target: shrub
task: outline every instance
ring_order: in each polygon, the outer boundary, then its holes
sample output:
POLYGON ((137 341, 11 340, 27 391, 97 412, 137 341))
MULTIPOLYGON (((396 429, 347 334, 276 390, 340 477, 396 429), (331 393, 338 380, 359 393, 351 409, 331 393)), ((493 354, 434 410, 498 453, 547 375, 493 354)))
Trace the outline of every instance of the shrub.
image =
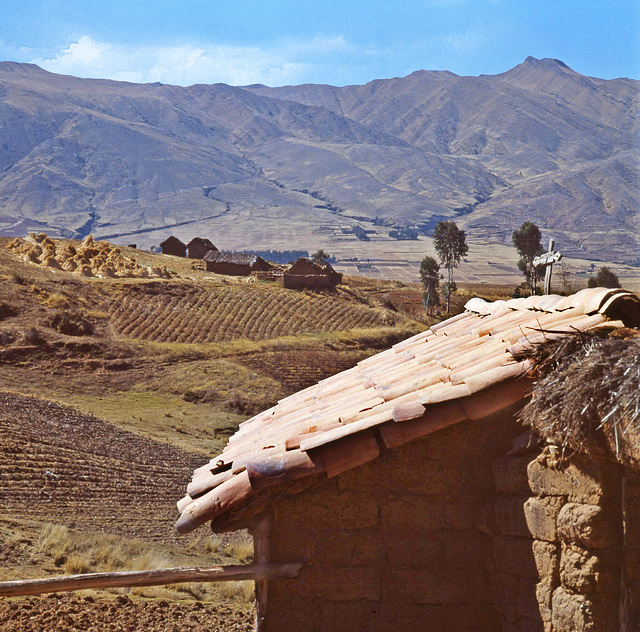
POLYGON ((50 320, 50 326, 63 334, 71 336, 83 336, 93 334, 93 328, 91 323, 84 318, 77 312, 68 311, 66 312, 57 312, 50 320))
POLYGON ((595 277, 588 278, 588 287, 592 288, 596 287, 615 288, 621 287, 621 285, 618 277, 609 267, 602 266, 595 277))
POLYGON ((183 400, 190 403, 194 403, 200 400, 200 395, 197 394, 197 393, 192 390, 186 390, 183 394, 182 399, 183 397, 183 400))
POLYGON ((69 306, 68 299, 61 294, 57 293, 52 293, 49 297, 46 302, 48 306, 57 309, 63 309, 69 306))

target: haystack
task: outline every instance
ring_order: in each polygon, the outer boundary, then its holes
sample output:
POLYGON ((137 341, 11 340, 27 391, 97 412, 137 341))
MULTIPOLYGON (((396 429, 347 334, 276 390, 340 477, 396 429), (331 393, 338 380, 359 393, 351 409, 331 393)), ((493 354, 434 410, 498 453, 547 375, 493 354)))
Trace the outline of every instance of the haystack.
POLYGON ((121 249, 106 242, 96 242, 90 234, 78 245, 51 239, 43 233, 37 234, 32 233, 28 239, 15 238, 7 247, 25 261, 57 270, 63 270, 87 277, 113 278, 117 277, 154 278, 171 278, 172 274, 163 266, 146 267, 137 263, 134 258, 125 256, 121 249))

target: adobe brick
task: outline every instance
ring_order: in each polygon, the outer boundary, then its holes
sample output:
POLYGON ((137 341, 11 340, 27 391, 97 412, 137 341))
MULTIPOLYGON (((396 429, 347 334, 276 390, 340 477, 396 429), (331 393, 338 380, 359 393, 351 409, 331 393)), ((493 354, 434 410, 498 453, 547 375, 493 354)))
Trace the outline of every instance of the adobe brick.
POLYGON ((540 540, 534 540, 532 546, 533 554, 540 580, 544 582, 549 582, 556 587, 559 583, 560 553, 560 549, 559 544, 540 540))
POLYGON ((558 515, 557 523, 558 535, 564 541, 579 544, 589 549, 615 546, 619 540, 619 534, 615 528, 611 515, 604 508, 597 505, 573 503, 568 503, 562 507, 558 515))
POLYGON ((529 497, 530 496, 503 496, 496 499, 494 506, 495 518, 496 524, 500 532, 504 535, 508 535, 525 537, 529 537, 530 533, 525 516, 524 510, 524 506, 529 497))
POLYGON ((552 542, 557 541, 557 518, 564 502, 563 498, 551 496, 542 498, 536 497, 529 498, 524 505, 524 512, 529 532, 534 539, 552 542))

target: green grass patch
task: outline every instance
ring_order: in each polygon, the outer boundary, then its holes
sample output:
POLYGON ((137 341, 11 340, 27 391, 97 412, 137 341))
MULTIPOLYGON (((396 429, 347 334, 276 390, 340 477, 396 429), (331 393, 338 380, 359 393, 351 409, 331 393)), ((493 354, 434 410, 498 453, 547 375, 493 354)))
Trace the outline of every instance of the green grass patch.
POLYGON ((219 453, 227 442, 229 436, 235 432, 240 422, 247 416, 218 410, 212 406, 187 402, 179 395, 167 395, 152 391, 142 392, 131 391, 110 393, 103 396, 76 394, 63 395, 59 394, 52 398, 128 430, 155 440, 161 441, 189 451, 210 455, 219 453))

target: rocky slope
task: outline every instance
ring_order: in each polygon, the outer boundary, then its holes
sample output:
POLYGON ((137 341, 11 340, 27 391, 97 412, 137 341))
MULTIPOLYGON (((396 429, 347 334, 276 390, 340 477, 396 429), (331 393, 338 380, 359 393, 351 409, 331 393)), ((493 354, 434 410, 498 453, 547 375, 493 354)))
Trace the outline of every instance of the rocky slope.
POLYGON ((454 217, 477 242, 510 244, 510 233, 527 219, 537 222, 569 255, 629 262, 638 257, 640 178, 637 107, 640 82, 627 79, 604 80, 582 76, 555 59, 530 59, 500 76, 461 77, 448 72, 417 71, 407 77, 374 81, 362 86, 233 87, 222 84, 184 87, 81 79, 51 74, 35 66, 0 62, 0 234, 19 235, 41 229, 52 235, 83 237, 88 233, 120 243, 136 242, 142 246, 156 245, 171 233, 188 238, 203 233, 222 247, 282 247, 282 240, 308 248, 356 238, 353 227, 365 228, 371 239, 388 239, 392 228, 409 225, 428 235, 437 219, 454 217))

